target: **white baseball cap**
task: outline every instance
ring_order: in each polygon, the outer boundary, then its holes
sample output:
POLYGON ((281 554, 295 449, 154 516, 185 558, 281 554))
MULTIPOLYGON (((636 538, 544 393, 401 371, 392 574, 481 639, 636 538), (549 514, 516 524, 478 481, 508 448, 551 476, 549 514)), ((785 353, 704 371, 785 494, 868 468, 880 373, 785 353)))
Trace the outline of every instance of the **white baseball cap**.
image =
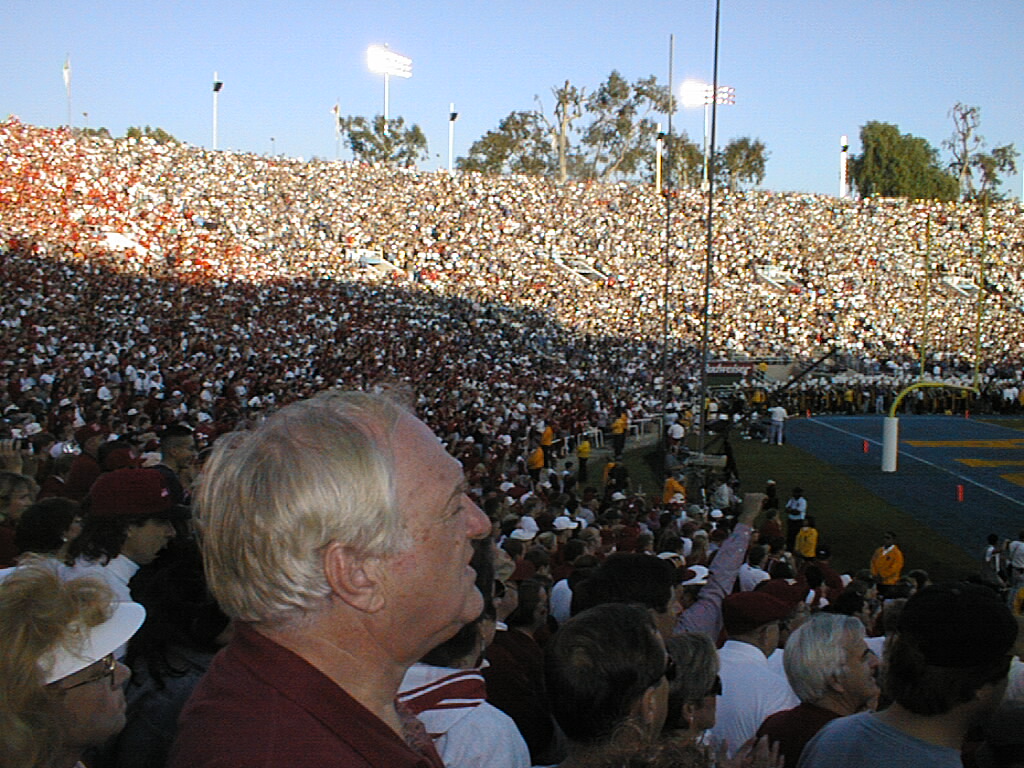
POLYGON ((41 659, 40 664, 46 672, 44 680, 45 684, 49 684, 81 670, 104 658, 126 643, 140 628, 146 616, 144 607, 134 602, 114 603, 113 613, 107 621, 92 627, 82 628, 70 634, 74 646, 61 645, 53 649, 41 659))

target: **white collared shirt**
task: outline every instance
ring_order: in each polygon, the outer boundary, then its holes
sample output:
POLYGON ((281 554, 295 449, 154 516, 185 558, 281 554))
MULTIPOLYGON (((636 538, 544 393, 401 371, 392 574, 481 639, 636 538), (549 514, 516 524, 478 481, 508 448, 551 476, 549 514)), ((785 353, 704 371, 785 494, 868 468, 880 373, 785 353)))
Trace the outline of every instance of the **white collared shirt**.
POLYGON ((79 557, 72 566, 62 566, 61 578, 66 581, 84 577, 97 577, 109 585, 114 593, 116 602, 131 602, 132 598, 129 590, 128 583, 138 570, 140 566, 124 555, 119 555, 105 564, 100 562, 79 557))

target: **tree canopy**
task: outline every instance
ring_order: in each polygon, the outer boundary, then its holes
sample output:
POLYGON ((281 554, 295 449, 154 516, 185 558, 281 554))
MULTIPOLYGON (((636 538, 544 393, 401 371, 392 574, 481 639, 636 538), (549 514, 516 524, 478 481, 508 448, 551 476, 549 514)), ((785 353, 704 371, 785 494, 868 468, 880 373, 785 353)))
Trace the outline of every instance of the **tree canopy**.
POLYGON ((143 137, 150 138, 160 144, 173 143, 178 143, 176 138, 162 128, 152 128, 147 125, 143 128, 137 126, 129 127, 126 132, 125 137, 138 139, 143 137))
MULTIPOLYGON (((699 186, 703 177, 704 154, 700 145, 690 139, 685 131, 678 133, 665 134, 664 164, 663 172, 671 185, 680 188, 686 188, 699 186)), ((652 180, 656 177, 655 160, 652 156, 648 161, 650 172, 648 177, 652 180)))
POLYGON ((956 200, 958 188, 957 180, 940 165, 938 153, 925 139, 908 134, 901 134, 898 125, 872 121, 863 126, 860 133, 862 153, 850 159, 851 177, 861 197, 879 196, 924 199, 956 200))
POLYGON ((631 84, 614 70, 605 83, 586 99, 584 106, 589 123, 583 130, 579 148, 585 177, 607 180, 613 177, 634 177, 646 159, 650 157, 657 137, 658 125, 653 114, 667 112, 669 108, 669 93, 667 87, 658 84, 654 75, 631 84))
MULTIPOLYGON (((547 112, 541 99, 535 96, 536 110, 511 112, 492 130, 473 143, 467 156, 457 159, 457 168, 491 173, 525 173, 565 179, 593 179, 603 181, 625 179, 654 178, 659 125, 656 116, 666 114, 672 106, 669 88, 650 76, 631 83, 617 71, 612 71, 606 80, 591 92, 568 81, 552 90, 553 107, 547 112)), ((676 186, 696 186, 703 175, 703 152, 684 133, 664 136, 665 171, 676 186)), ((728 170, 724 177, 732 189, 746 182, 759 183, 763 178, 767 152, 760 140, 742 139, 727 147, 722 160, 728 170)))
POLYGON ((106 127, 94 128, 82 127, 84 128, 76 129, 77 133, 82 136, 94 138, 111 139, 113 138, 110 132, 106 127))
POLYGON ((749 183, 758 184, 763 180, 768 153, 765 144, 759 140, 745 137, 730 141, 719 153, 720 159, 718 165, 721 182, 732 191, 738 190, 742 184, 749 183))
POLYGON ((980 125, 980 108, 957 102, 950 111, 954 126, 954 133, 942 145, 952 153, 948 168, 957 178, 960 195, 965 201, 982 197, 998 197, 996 190, 1000 184, 1002 175, 1016 173, 1016 160, 1019 154, 1012 143, 996 147, 990 152, 982 151, 986 144, 984 138, 977 132, 980 125), (975 185, 975 173, 980 184, 978 189, 975 185))
POLYGON ((458 158, 455 163, 460 170, 475 171, 491 174, 511 173, 548 176, 552 174, 558 166, 547 129, 537 113, 530 111, 516 111, 503 118, 496 129, 489 131, 472 145, 469 156, 458 158))
POLYGON ((417 161, 428 158, 428 149, 426 136, 418 125, 414 124, 407 128, 403 118, 393 118, 386 121, 382 115, 377 115, 371 120, 361 116, 352 116, 340 119, 339 124, 343 133, 347 135, 347 142, 355 158, 362 162, 404 166, 413 166, 417 161))

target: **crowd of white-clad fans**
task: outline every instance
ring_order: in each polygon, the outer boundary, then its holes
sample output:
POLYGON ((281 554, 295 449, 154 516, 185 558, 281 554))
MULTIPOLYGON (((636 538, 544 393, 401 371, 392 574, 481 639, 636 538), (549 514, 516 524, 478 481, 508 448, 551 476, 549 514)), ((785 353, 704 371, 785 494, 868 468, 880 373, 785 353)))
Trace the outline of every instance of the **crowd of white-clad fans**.
MULTIPOLYGON (((0 560, 0 746, 19 764, 63 768, 274 764, 525 768, 530 765, 761 768, 880 765, 1019 766, 1023 670, 1017 630, 1024 604, 1024 530, 1011 542, 991 534, 976 585, 933 586, 924 570, 905 570, 894 532, 886 531, 866 570, 839 575, 799 487, 783 505, 774 487, 741 496, 731 460, 721 476, 670 475, 661 493, 638 494, 620 457, 632 426, 665 413, 667 463, 700 419, 698 368, 707 210, 699 192, 660 195, 648 185, 555 184, 538 178, 439 173, 209 151, 176 143, 88 137, 8 120, 0 125, 0 560), (352 456, 380 441, 395 502, 376 528, 418 533, 351 582, 340 564, 367 555, 352 528, 371 526, 369 462, 352 456), (190 519, 193 492, 204 529, 202 555, 190 519), (606 435, 612 450, 600 468, 586 465, 606 435), (303 614, 301 622, 259 613, 269 606, 303 614), (292 578, 298 560, 314 560, 311 578, 292 578), (298 582, 316 594, 305 604, 295 598, 298 582), (332 642, 308 643, 320 627, 332 642), (360 508, 339 527, 345 504, 360 508)), ((1016 203, 978 206, 754 192, 721 194, 714 209, 710 355, 738 365, 739 379, 714 391, 708 414, 764 417, 744 422, 745 435, 781 444, 787 412, 881 412, 917 376, 980 388, 922 390, 904 406, 917 412, 1021 411, 1024 230, 1016 203), (765 375, 791 365, 795 381, 765 375)))
MULTIPOLYGON (((624 402, 640 404, 664 369, 686 389, 701 325, 705 207, 700 193, 685 191, 664 200, 648 185, 555 184, 538 178, 416 172, 348 163, 271 158, 141 140, 84 138, 63 130, 32 127, 11 118, 0 125, 0 232, 5 250, 3 376, 20 380, 60 379, 63 397, 79 398, 82 379, 96 380, 89 394, 135 370, 135 392, 173 394, 190 379, 207 400, 225 395, 252 407, 338 383, 360 386, 385 376, 409 380, 447 416, 538 405, 585 410, 562 426, 569 431, 624 402), (373 252, 398 270, 368 265, 358 257, 373 252), (666 273, 665 211, 673 224, 666 273), (589 278, 569 265, 583 262, 596 271, 589 278), (662 357, 664 328, 670 335, 668 360, 662 357), (663 313, 667 276, 670 316, 663 313)), ((818 194, 722 193, 715 207, 711 345, 713 357, 809 358, 832 347, 865 376, 855 379, 858 407, 917 375, 920 344, 926 339, 928 376, 969 379, 976 350, 978 269, 984 256, 986 285, 979 345, 983 375, 997 404, 1019 378, 1024 293, 1020 259, 1024 238, 1016 203, 995 204, 984 217, 977 206, 882 200, 844 201, 818 194)), ((202 400, 173 406, 198 418, 202 400)))

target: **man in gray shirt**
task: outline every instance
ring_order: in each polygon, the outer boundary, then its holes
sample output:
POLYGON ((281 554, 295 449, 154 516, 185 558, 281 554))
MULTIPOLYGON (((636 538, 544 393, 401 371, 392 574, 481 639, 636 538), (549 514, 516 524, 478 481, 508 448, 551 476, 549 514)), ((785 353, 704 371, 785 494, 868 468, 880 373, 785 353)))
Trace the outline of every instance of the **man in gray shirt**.
POLYGON ((931 585, 908 600, 886 654, 883 676, 883 694, 894 703, 882 711, 841 717, 826 725, 805 747, 798 768, 867 768, 898 764, 902 768, 961 768, 961 744, 968 730, 991 715, 1003 697, 1017 628, 1014 616, 991 589, 971 584, 931 585))

